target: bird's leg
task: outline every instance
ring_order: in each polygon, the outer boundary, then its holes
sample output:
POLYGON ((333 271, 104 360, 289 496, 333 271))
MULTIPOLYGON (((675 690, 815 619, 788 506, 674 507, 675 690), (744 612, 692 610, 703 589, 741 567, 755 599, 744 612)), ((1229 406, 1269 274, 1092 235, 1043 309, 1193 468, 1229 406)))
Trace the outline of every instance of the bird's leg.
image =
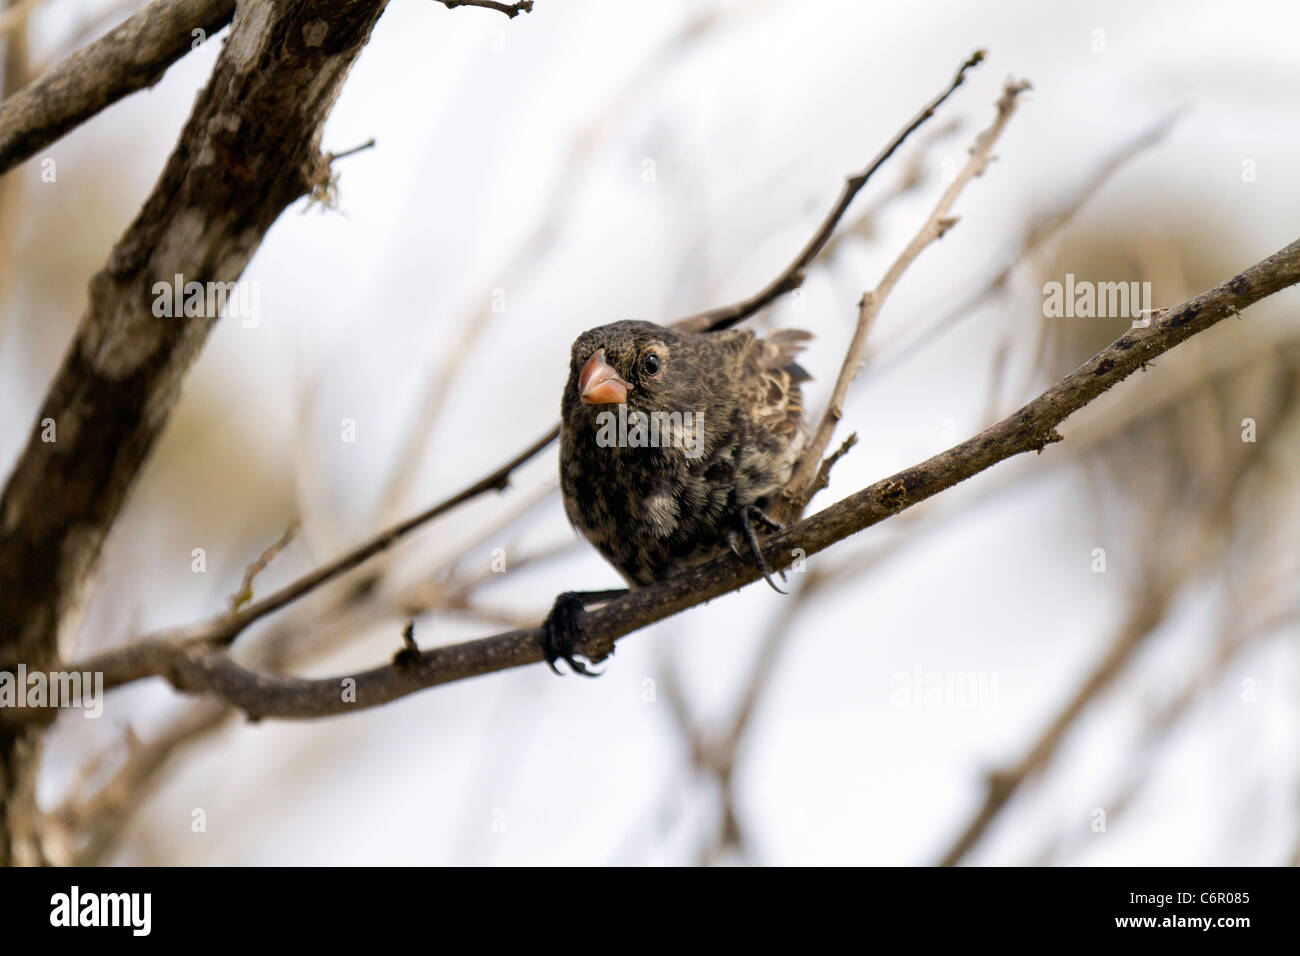
MULTIPOLYGON (((772 579, 772 573, 759 545, 755 528, 755 524, 761 525, 766 531, 780 531, 784 526, 772 519, 756 506, 750 505, 740 509, 737 513, 738 530, 743 536, 758 567, 769 586, 779 593, 786 594, 772 579)), ((741 555, 735 531, 728 534, 728 543, 735 554, 741 555)))
POLYGON ((558 660, 563 659, 568 663, 573 672, 591 677, 599 676, 600 672, 594 671, 573 656, 578 649, 579 629, 579 619, 585 612, 587 603, 602 602, 626 595, 629 589, 611 589, 602 591, 566 592, 559 595, 541 627, 540 643, 548 666, 559 676, 563 672, 555 665, 558 660))

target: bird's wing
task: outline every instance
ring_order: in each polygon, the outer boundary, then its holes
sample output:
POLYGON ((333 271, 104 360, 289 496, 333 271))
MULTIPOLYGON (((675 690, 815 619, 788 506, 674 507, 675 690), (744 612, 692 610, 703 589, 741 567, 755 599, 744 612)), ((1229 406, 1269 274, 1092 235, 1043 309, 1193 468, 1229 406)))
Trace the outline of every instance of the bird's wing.
POLYGON ((795 356, 813 336, 809 332, 792 329, 774 330, 764 338, 754 340, 748 356, 749 371, 755 384, 755 421, 761 426, 779 434, 792 434, 798 430, 803 408, 800 384, 812 378, 795 360, 795 356))

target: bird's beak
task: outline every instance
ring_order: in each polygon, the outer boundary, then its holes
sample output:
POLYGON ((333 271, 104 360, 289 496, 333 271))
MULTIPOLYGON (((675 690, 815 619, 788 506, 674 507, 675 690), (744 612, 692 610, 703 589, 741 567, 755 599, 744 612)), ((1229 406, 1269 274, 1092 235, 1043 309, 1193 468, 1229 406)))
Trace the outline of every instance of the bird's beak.
POLYGON ((617 374, 616 370, 606 362, 604 349, 598 349, 586 362, 580 372, 578 386, 581 401, 588 405, 621 404, 626 402, 627 394, 631 386, 617 374))

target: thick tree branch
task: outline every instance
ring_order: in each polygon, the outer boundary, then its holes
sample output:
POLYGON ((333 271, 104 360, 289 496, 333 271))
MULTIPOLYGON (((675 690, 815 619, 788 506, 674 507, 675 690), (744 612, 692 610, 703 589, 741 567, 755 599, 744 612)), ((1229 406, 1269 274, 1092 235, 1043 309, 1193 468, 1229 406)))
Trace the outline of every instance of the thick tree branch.
MULTIPOLYGON (((1148 328, 1132 329, 1025 406, 969 440, 879 482, 764 540, 762 549, 773 569, 789 567, 799 550, 809 556, 915 505, 1004 460, 1061 440, 1055 428, 1067 417, 1174 346, 1269 295, 1300 282, 1300 243, 1299 239, 1258 264, 1153 319, 1148 328)), ((180 691, 216 694, 254 717, 307 718, 337 714, 379 705, 430 686, 542 661, 537 628, 525 628, 455 645, 426 649, 415 664, 386 666, 351 675, 313 680, 267 675, 245 669, 217 647, 159 643, 130 646, 101 659, 107 687, 151 676, 162 676, 180 691)), ((728 553, 662 584, 630 594, 584 615, 582 651, 596 661, 608 655, 619 637, 741 587, 761 577, 752 564, 728 553)), ((13 711, 7 717, 19 720, 42 719, 37 711, 13 711)))
MULTIPOLYGON (((157 83, 171 65, 228 25, 235 13, 235 0, 154 0, 121 24, 48 70, 42 76, 0 104, 0 174, 34 155, 107 107, 133 93, 157 83)), ((446 7, 473 6, 496 10, 511 18, 533 9, 532 0, 516 3, 500 3, 489 0, 440 0, 446 7)), ((332 9, 322 6, 317 15, 324 23, 334 18, 332 9)), ((15 11, 25 17, 28 10, 15 11)))
POLYGON ((230 23, 235 11, 235 0, 154 0, 123 23, 53 67, 0 104, 0 174, 28 158, 107 107, 130 94, 157 83, 169 67, 201 42, 192 31, 201 30, 207 39, 230 23))
MULTIPOLYGON (((151 196, 113 250, 104 269, 90 280, 88 305, 0 499, 0 668, 22 662, 38 667, 53 663, 60 624, 79 598, 105 539, 177 399, 182 380, 219 316, 217 308, 202 308, 199 315, 155 315, 157 282, 234 283, 273 223, 287 206, 309 191, 319 162, 321 129, 356 58, 386 5, 386 0, 283 0, 239 5, 230 35, 151 196)), ((189 22, 132 19, 142 34, 114 32, 115 40, 78 60, 76 68, 35 84, 34 100, 15 96, 0 109, 0 133, 11 160, 47 142, 128 87, 139 88, 189 40, 189 22), (109 89, 106 100, 87 93, 90 78, 109 89), (116 48, 133 35, 129 68, 116 48), (54 103, 52 115, 37 100, 54 103)), ((17 858, 40 862, 40 849, 20 839, 40 745, 32 735, 0 733, 0 865, 17 858)), ((207 9, 166 4, 163 11, 207 9)))
POLYGON ((180 274, 186 282, 234 282, 281 211, 310 188, 310 172, 318 162, 320 130, 347 73, 384 6, 384 0, 355 0, 323 7, 300 2, 251 5, 237 16, 232 34, 151 196, 112 252, 107 266, 90 281, 88 307, 0 500, 0 616, 9 626, 0 643, 0 660, 38 660, 52 644, 54 629, 87 575, 102 542, 177 397, 181 380, 219 316, 156 316, 154 284, 180 274))

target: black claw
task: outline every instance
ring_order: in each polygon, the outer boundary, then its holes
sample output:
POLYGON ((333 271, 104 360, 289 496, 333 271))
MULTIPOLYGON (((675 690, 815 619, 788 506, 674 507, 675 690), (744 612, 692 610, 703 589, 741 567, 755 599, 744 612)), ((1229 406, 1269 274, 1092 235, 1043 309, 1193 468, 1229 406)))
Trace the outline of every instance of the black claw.
POLYGON ((558 596, 541 629, 541 644, 546 663, 555 674, 563 676, 563 672, 557 667, 557 661, 562 660, 567 662, 573 673, 591 677, 599 677, 601 672, 592 670, 588 665, 574 656, 579 642, 580 631, 578 621, 585 612, 585 606, 582 594, 578 592, 565 592, 558 596))
POLYGON ((784 529, 784 525, 770 517, 759 508, 751 505, 747 510, 747 516, 753 521, 763 526, 766 531, 773 532, 778 532, 784 529))
POLYGON ((774 591, 784 595, 788 593, 776 585, 772 578, 772 573, 759 545, 754 528, 755 523, 762 525, 768 531, 781 531, 783 526, 769 517, 760 509, 750 505, 739 513, 740 528, 748 544, 756 564, 762 573, 765 580, 774 591))

